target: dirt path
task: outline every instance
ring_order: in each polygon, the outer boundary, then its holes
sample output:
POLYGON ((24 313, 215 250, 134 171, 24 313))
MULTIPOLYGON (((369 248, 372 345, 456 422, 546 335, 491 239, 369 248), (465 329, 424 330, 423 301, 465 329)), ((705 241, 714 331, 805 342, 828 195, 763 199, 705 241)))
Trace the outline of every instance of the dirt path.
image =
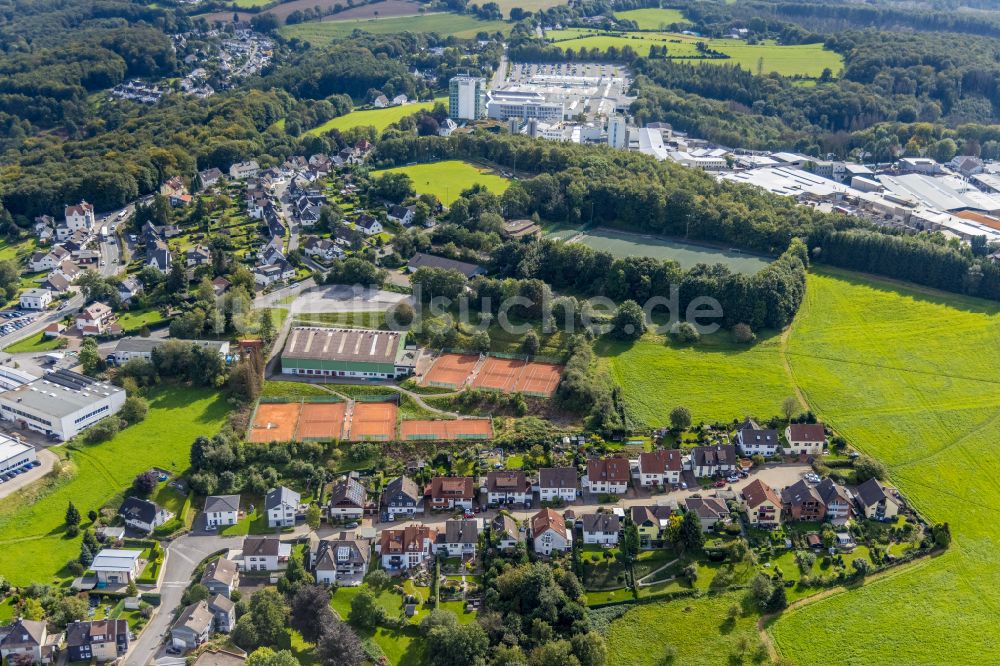
POLYGON ((805 396, 795 379, 794 373, 788 359, 787 348, 787 343, 793 327, 790 324, 782 333, 779 339, 779 349, 784 369, 789 378, 794 391, 795 396, 801 409, 805 411, 809 411, 809 406, 805 396))
MULTIPOLYGON (((640 587, 647 586, 655 583, 644 583, 643 581, 661 571, 671 566, 677 562, 679 558, 675 558, 675 559, 665 564, 646 575, 636 581, 637 586, 640 587)), ((668 581, 656 581, 655 585, 656 584, 668 581)), ((666 580, 672 580, 671 578, 666 580)))

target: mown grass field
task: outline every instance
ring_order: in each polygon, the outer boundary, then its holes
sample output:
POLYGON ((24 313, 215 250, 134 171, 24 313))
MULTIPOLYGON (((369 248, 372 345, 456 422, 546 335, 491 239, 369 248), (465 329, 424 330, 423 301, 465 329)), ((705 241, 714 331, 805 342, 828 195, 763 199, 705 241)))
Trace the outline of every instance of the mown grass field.
POLYGON ((568 4, 568 0, 496 0, 504 17, 509 17, 511 8, 520 8, 526 11, 535 12, 557 6, 568 4))
MULTIPOLYGON (((793 385, 800 389, 813 411, 859 449, 887 463, 891 480, 928 520, 950 523, 954 539, 950 551, 855 589, 818 600, 786 613, 768 628, 778 650, 797 664, 983 664, 1000 662, 1000 645, 994 639, 993 619, 1000 610, 1000 593, 991 582, 999 565, 1000 526, 992 519, 1000 494, 995 475, 1000 466, 1000 450, 992 444, 1000 438, 1000 344, 1000 305, 827 269, 810 274, 807 296, 784 346, 774 337, 747 349, 692 350, 685 356, 646 338, 607 361, 623 386, 630 410, 660 424, 672 405, 683 400, 698 418, 726 420, 744 415, 740 407, 755 400, 765 403, 753 411, 762 416, 772 414, 793 385), (827 631, 833 626, 855 628, 848 631, 827 631)), ((713 601, 704 598, 643 607, 612 624, 609 664, 657 663, 631 647, 630 632, 669 632, 691 623, 713 601)), ((688 631, 677 635, 678 663, 728 664, 728 636, 688 631)), ((717 608, 710 614, 717 626, 724 614, 717 608)))
POLYGON ((681 404, 689 408, 695 421, 729 420, 751 414, 764 418, 779 414, 782 401, 795 392, 791 381, 782 368, 779 337, 773 336, 749 347, 732 343, 727 333, 721 332, 704 338, 699 344, 688 346, 670 344, 664 337, 649 334, 634 343, 604 340, 597 343, 596 350, 608 365, 612 377, 622 387, 628 413, 636 422, 652 427, 668 426, 670 410, 681 404))
POLYGON ((681 10, 660 8, 644 8, 639 9, 615 12, 615 18, 622 20, 628 20, 635 21, 639 30, 658 30, 665 26, 680 23, 688 23, 681 10))
POLYGON ((447 160, 445 161, 414 165, 373 172, 376 177, 380 174, 392 172, 401 172, 409 175, 417 194, 429 193, 434 195, 446 206, 457 200, 461 192, 477 183, 484 185, 492 192, 502 194, 510 184, 508 180, 489 171, 466 162, 457 160, 447 160))
POLYGON ((448 97, 438 97, 432 101, 409 104, 381 109, 375 109, 355 111, 333 119, 307 131, 306 135, 320 135, 335 129, 341 131, 361 126, 373 126, 377 132, 381 132, 391 124, 397 122, 403 118, 417 113, 422 110, 431 110, 437 102, 447 105, 448 97))
POLYGON ((769 42, 751 45, 741 40, 731 39, 708 39, 673 33, 658 32, 602 33, 596 29, 571 29, 547 31, 546 36, 559 48, 577 51, 581 48, 605 50, 612 46, 620 50, 627 46, 632 48, 637 54, 646 56, 651 45, 667 47, 669 58, 692 58, 691 62, 702 64, 717 65, 736 64, 756 74, 759 66, 762 73, 776 72, 786 76, 819 77, 827 67, 836 75, 843 68, 843 60, 839 54, 824 49, 822 44, 814 44, 782 46, 769 42), (698 41, 705 42, 709 48, 726 54, 730 58, 696 58, 699 54, 695 46, 698 41))
POLYGON ((59 454, 68 453, 75 472, 51 484, 43 485, 45 492, 29 491, 0 500, 0 574, 17 586, 35 582, 51 582, 55 577, 66 578, 65 564, 79 554, 80 538, 70 539, 64 537, 64 514, 69 501, 75 503, 87 525, 86 513, 92 509, 96 510, 130 485, 136 474, 153 466, 181 471, 187 468, 191 443, 197 436, 214 434, 221 426, 229 410, 228 404, 217 392, 189 387, 164 387, 151 392, 149 413, 145 421, 124 430, 111 441, 96 445, 80 445, 80 449, 55 448, 59 454))
POLYGON ((482 21, 472 16, 446 13, 431 13, 418 16, 399 17, 380 19, 359 19, 343 21, 333 21, 311 22, 283 26, 280 30, 281 34, 288 39, 295 38, 309 42, 314 46, 324 46, 337 39, 348 37, 356 29, 375 34, 434 32, 445 37, 449 36, 472 39, 480 32, 509 34, 511 28, 510 24, 500 21, 482 21))
POLYGON ((54 350, 60 348, 61 342, 60 338, 46 337, 41 332, 8 346, 3 350, 9 353, 28 352, 34 352, 39 353, 54 350))

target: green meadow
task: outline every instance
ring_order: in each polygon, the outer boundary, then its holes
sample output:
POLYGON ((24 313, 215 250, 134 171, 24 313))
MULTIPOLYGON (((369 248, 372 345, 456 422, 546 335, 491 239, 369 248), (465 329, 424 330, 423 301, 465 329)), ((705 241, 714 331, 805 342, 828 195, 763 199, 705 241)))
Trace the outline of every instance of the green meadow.
POLYGON ((214 434, 222 425, 229 410, 228 404, 216 391, 186 387, 165 387, 150 391, 150 409, 146 420, 124 430, 110 441, 95 445, 55 446, 54 451, 71 461, 71 471, 22 493, 0 500, 0 574, 16 585, 66 578, 65 565, 79 553, 80 538, 71 539, 64 536, 64 515, 69 502, 73 502, 84 517, 83 527, 87 525, 86 512, 97 510, 129 486, 136 474, 155 466, 182 471, 187 468, 191 443, 197 436, 214 434))
POLYGON ((418 164, 373 172, 376 177, 381 173, 400 172, 408 174, 412 180, 417 194, 434 194, 444 205, 449 205, 459 198, 460 193, 478 183, 496 194, 502 194, 509 185, 509 181, 503 177, 495 175, 491 171, 460 160, 447 160, 433 163, 418 164))
POLYGON ((763 74, 774 72, 786 76, 819 77, 827 67, 836 75, 843 67, 842 57, 837 53, 824 49, 822 43, 784 46, 769 42, 751 45, 736 39, 708 39, 677 33, 655 32, 625 32, 609 33, 591 29, 570 29, 547 31, 546 36, 559 48, 577 51, 581 48, 605 50, 612 46, 620 50, 627 46, 640 55, 647 55, 651 46, 666 46, 669 57, 682 59, 691 58, 694 63, 715 65, 736 64, 756 74, 759 68, 763 74), (729 58, 698 58, 699 54, 695 46, 697 42, 705 42, 709 48, 727 54, 729 58))
POLYGON ((447 105, 448 97, 438 97, 432 101, 409 104, 381 109, 374 109, 355 111, 332 119, 306 132, 307 135, 320 135, 335 129, 342 131, 361 126, 373 126, 377 132, 381 132, 391 124, 397 122, 403 118, 417 113, 422 110, 431 110, 437 102, 447 105))
MULTIPOLYGON (((688 348, 673 348, 651 335, 621 350, 606 344, 600 350, 622 388, 629 411, 651 426, 663 423, 673 404, 687 404, 697 419, 728 420, 750 411, 766 417, 776 412, 781 400, 797 386, 813 411, 861 450, 887 463, 892 481, 930 522, 949 522, 955 539, 946 554, 899 570, 856 589, 834 594, 787 612, 767 628, 777 650, 797 664, 942 664, 941 646, 948 646, 947 663, 998 663, 1000 652, 992 622, 1000 608, 1000 591, 991 583, 1000 563, 1000 527, 991 517, 1000 497, 995 478, 1000 462, 1000 378, 1000 305, 830 269, 812 271, 805 301, 786 339, 771 337, 749 348, 736 348, 720 340, 688 348)), ((636 631, 634 614, 660 612, 641 622, 647 631, 661 632, 700 613, 709 600, 683 600, 631 611, 612 625, 611 638, 636 631), (677 615, 686 606, 691 614, 677 615)), ((675 640, 681 663, 729 663, 728 639, 711 632, 686 632, 675 640)), ((652 657, 637 657, 625 641, 609 640, 610 664, 657 663, 652 657)))
POLYGON ((482 21, 470 15, 465 15, 446 13, 432 13, 416 16, 397 17, 377 19, 355 19, 351 20, 308 22, 284 26, 279 30, 286 39, 296 38, 309 42, 314 46, 324 46, 337 39, 348 37, 356 30, 377 34, 404 33, 402 32, 425 33, 435 32, 444 37, 450 36, 472 39, 480 32, 494 33, 499 32, 506 34, 510 32, 511 25, 501 21, 482 21))
POLYGON ((681 23, 688 23, 681 10, 675 9, 652 8, 639 9, 615 12, 615 19, 635 21, 639 30, 658 30, 670 25, 681 23))

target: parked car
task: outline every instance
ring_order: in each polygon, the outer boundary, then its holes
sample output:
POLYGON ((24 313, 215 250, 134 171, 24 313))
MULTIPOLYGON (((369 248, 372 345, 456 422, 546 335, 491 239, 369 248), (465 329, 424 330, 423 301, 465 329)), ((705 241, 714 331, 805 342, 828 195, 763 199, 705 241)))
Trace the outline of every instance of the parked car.
POLYGON ((346 530, 347 529, 355 529, 359 527, 359 523, 357 522, 352 522, 345 525, 346 530))
POLYGON ((725 487, 727 481, 720 479, 713 484, 713 487, 717 488, 721 488, 725 487))

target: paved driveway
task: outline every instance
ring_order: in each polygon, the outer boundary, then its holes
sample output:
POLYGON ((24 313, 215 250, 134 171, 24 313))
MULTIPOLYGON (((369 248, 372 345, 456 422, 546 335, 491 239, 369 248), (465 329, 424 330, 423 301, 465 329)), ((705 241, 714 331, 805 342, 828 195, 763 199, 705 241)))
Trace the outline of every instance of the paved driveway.
POLYGON ((58 458, 55 454, 43 448, 37 449, 37 457, 41 465, 30 470, 15 477, 9 481, 0 484, 0 498, 4 498, 33 483, 51 471, 58 458))
POLYGON ((200 562, 214 552, 227 548, 237 548, 241 545, 242 537, 221 537, 213 535, 186 535, 175 540, 168 547, 161 588, 161 604, 131 649, 124 662, 125 666, 146 666, 151 660, 165 655, 163 641, 174 618, 174 612, 180 605, 183 592, 188 585, 195 569, 200 562))

